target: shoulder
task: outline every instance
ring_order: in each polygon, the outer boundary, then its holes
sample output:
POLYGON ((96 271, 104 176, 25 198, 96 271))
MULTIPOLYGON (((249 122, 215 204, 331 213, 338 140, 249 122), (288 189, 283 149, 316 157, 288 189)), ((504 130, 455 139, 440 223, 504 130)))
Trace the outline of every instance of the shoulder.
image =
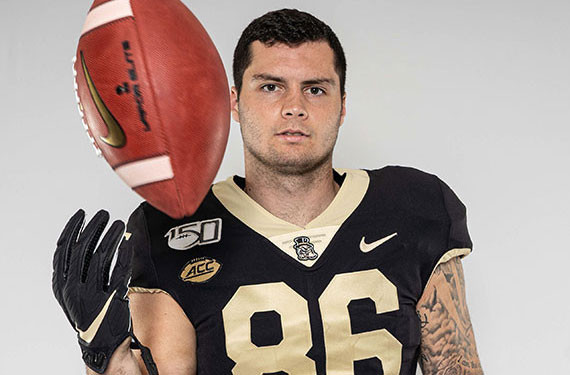
POLYGON ((216 203, 210 190, 207 196, 193 215, 178 219, 172 218, 157 209, 145 201, 140 204, 131 214, 127 226, 127 230, 130 234, 129 243, 133 248, 132 278, 130 286, 134 288, 165 291, 178 301, 178 291, 175 287, 180 267, 179 260, 190 255, 183 250, 188 250, 203 244, 217 242, 221 234, 221 220, 212 215, 221 213, 218 208, 211 209, 216 203))
POLYGON ((421 193, 428 194, 430 193, 437 194, 441 193, 440 183, 442 182, 435 174, 429 173, 412 167, 402 166, 388 166, 378 169, 366 170, 369 175, 372 184, 381 184, 389 188, 396 190, 403 190, 408 193, 421 193))
POLYGON ((366 170, 370 175, 371 177, 386 176, 396 177, 402 179, 406 180, 419 181, 428 181, 437 178, 435 175, 410 166, 390 165, 381 168, 375 169, 366 170))
POLYGON ((187 250, 195 246, 213 242, 219 238, 221 229, 221 218, 227 216, 227 212, 214 195, 211 188, 208 193, 197 209, 192 215, 181 218, 172 218, 154 207, 146 201, 141 203, 133 212, 129 218, 128 231, 137 236, 140 241, 144 241, 144 247, 153 259, 161 260, 165 254, 170 254, 170 249, 181 250, 187 250))
MULTIPOLYGON (((370 186, 367 194, 369 205, 374 205, 374 213, 385 215, 402 224, 402 228, 408 228, 411 236, 417 244, 431 244, 425 248, 418 246, 420 253, 428 257, 427 261, 431 269, 449 250, 460 249, 472 249, 472 244, 467 228, 466 207, 448 185, 435 175, 414 168, 397 166, 389 166, 381 169, 367 171, 370 177, 370 186)), ((466 251, 461 250, 462 255, 466 251)))
POLYGON ((381 187, 385 190, 399 191, 408 194, 430 194, 437 195, 441 192, 438 184, 439 178, 435 175, 412 167, 400 166, 387 166, 379 169, 367 170, 370 177, 371 186, 376 187, 381 187))
POLYGON ((415 168, 403 166, 387 166, 383 168, 372 170, 366 170, 370 177, 370 184, 369 193, 374 196, 382 196, 390 201, 400 209, 410 209, 423 216, 432 216, 455 217, 465 215, 465 207, 458 197, 449 186, 436 175, 415 168))

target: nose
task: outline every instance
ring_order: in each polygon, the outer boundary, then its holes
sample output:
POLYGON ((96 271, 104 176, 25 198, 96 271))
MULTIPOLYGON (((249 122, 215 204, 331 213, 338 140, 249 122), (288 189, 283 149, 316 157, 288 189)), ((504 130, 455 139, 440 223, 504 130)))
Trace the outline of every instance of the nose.
POLYGON ((304 101, 305 99, 302 93, 290 93, 285 99, 282 109, 282 117, 286 119, 292 119, 296 118, 302 120, 308 118, 308 113, 306 109, 304 101))

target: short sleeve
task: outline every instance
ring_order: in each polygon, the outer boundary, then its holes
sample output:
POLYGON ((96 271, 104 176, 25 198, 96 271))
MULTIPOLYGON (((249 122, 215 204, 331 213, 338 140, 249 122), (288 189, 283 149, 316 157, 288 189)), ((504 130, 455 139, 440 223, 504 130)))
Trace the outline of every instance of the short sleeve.
POLYGON ((144 210, 143 203, 130 215, 127 225, 127 233, 130 233, 129 243, 133 248, 133 259, 131 280, 129 285, 130 291, 152 291, 159 290, 159 285, 157 273, 151 255, 151 245, 144 210))
POLYGON ((438 179, 442 193, 443 203, 449 219, 449 225, 447 250, 458 249, 472 249, 472 242, 468 233, 466 213, 466 208, 454 192, 442 181, 438 179))
POLYGON ((457 196, 450 187, 438 178, 437 179, 440 187, 443 205, 447 219, 445 220, 446 234, 445 243, 436 258, 432 260, 430 276, 428 282, 438 265, 446 262, 455 257, 464 257, 471 253, 473 245, 469 234, 467 226, 466 207, 457 196))

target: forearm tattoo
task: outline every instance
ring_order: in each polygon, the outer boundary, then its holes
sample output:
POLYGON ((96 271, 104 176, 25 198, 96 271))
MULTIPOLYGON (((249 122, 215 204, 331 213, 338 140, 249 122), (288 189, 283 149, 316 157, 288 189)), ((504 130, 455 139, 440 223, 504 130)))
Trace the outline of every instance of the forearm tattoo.
POLYGON ((421 324, 422 340, 420 354, 420 365, 424 375, 476 375, 483 374, 478 356, 472 327, 466 303, 464 279, 461 264, 457 257, 447 262, 439 265, 435 271, 426 293, 418 305, 417 312, 421 324))

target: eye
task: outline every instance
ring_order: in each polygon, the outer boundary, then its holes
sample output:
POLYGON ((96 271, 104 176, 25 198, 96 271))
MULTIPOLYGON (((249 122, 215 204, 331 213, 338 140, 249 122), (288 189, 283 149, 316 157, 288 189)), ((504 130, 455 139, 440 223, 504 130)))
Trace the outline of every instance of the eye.
POLYGON ((277 90, 277 86, 274 84, 266 84, 261 87, 262 91, 273 92, 277 90))
POLYGON ((311 87, 307 90, 311 95, 316 96, 324 95, 326 93, 322 88, 316 87, 311 87))

